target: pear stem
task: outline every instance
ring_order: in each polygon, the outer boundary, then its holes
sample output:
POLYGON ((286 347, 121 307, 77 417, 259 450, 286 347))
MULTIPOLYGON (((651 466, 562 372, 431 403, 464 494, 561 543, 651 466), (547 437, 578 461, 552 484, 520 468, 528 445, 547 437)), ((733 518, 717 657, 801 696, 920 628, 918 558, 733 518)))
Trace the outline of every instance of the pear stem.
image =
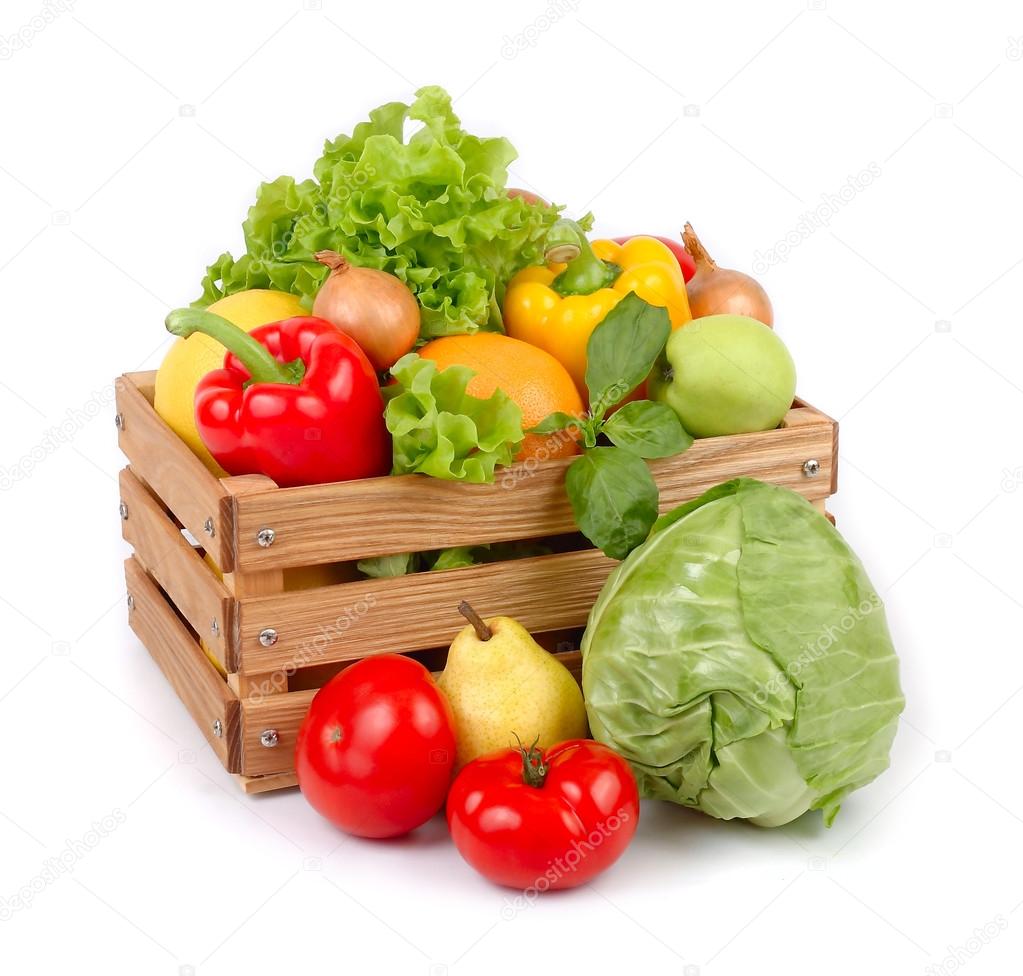
POLYGON ((486 642, 492 638, 493 634, 491 630, 485 622, 468 602, 463 600, 458 606, 458 612, 464 616, 470 623, 473 627, 480 641, 486 642))

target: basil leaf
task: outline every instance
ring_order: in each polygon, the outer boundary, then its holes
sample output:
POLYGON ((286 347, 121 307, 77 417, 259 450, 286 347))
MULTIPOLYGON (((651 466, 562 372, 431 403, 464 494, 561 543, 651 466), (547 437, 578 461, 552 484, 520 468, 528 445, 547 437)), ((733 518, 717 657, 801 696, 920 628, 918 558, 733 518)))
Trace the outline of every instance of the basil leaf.
POLYGON ((570 465, 566 473, 566 489, 577 524, 585 536, 611 558, 622 559, 645 540, 657 516, 658 504, 658 490, 646 463, 636 455, 614 447, 598 447, 587 451, 570 465))
POLYGON ((610 311, 592 333, 587 344, 587 365, 585 380, 589 391, 591 414, 600 416, 620 401, 646 379, 672 331, 666 308, 652 306, 634 293, 629 293, 610 311))
POLYGON ((579 426, 581 422, 580 418, 564 412, 554 412, 547 416, 535 426, 524 432, 528 434, 547 434, 557 432, 570 427, 579 426))
POLYGON ((667 457, 682 453, 692 445, 693 439, 684 429, 678 416, 667 404, 646 400, 628 402, 603 423, 603 432, 615 445, 640 457, 650 459, 667 457))

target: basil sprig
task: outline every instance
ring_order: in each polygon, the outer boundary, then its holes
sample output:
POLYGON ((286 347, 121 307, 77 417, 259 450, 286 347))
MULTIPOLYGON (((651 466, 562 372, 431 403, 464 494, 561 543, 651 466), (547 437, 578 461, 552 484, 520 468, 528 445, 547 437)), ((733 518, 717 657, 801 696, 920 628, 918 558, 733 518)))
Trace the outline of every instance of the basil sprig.
POLYGON ((563 413, 552 413, 528 433, 549 434, 567 428, 579 428, 584 451, 566 471, 566 489, 577 525, 586 537, 611 558, 622 559, 645 540, 658 514, 658 489, 644 459, 664 458, 684 452, 693 442, 673 410, 664 403, 642 400, 628 402, 608 418, 606 413, 648 377, 671 332, 667 309, 651 305, 630 292, 607 315, 590 336, 587 347, 586 385, 590 393, 589 414, 582 420, 563 413), (611 447, 601 444, 601 437, 610 442, 611 447))

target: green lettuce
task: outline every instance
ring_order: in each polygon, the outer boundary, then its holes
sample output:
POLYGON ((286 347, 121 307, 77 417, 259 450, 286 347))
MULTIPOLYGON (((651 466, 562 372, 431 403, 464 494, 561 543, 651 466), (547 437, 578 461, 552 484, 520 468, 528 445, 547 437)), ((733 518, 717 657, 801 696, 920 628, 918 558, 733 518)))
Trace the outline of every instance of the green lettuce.
POLYGON ((448 570, 489 563, 551 554, 550 546, 528 541, 462 546, 424 552, 413 552, 369 558, 358 561, 357 567, 364 575, 374 578, 390 578, 419 572, 448 570))
POLYGON ((487 399, 473 397, 465 391, 474 374, 470 368, 454 365, 439 371, 435 362, 409 352, 390 369, 396 384, 386 387, 385 423, 392 436, 393 454, 392 474, 422 473, 437 478, 475 483, 492 482, 496 466, 511 464, 524 439, 521 409, 503 391, 497 390, 487 399))
POLYGON ((340 253, 353 264, 392 272, 410 287, 421 305, 421 338, 502 329, 499 305, 505 281, 523 266, 541 262, 544 236, 560 209, 507 196, 507 167, 518 155, 505 138, 482 138, 466 133, 452 110, 450 96, 440 87, 422 87, 411 105, 393 101, 375 110, 349 134, 327 142, 311 178, 298 182, 287 175, 262 185, 243 225, 246 253, 237 258, 225 252, 207 270, 196 305, 205 306, 226 295, 249 288, 273 288, 297 294, 308 308, 329 270, 314 260, 314 253, 325 248, 340 253), (421 124, 406 140, 406 123, 421 124))
POLYGON ((647 541, 613 571, 592 610, 582 644, 584 692, 593 736, 619 750, 631 763, 643 794, 695 807, 717 818, 746 818, 765 827, 786 823, 810 809, 821 809, 830 826, 844 797, 884 771, 904 701, 883 607, 860 562, 830 522, 794 491, 742 478, 720 486, 658 520, 647 541))

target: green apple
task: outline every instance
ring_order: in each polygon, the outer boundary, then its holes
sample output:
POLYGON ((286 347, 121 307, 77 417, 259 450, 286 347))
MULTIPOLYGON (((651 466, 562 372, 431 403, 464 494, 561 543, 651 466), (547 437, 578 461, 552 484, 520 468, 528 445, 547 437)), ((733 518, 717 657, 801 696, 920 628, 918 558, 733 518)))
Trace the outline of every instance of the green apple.
POLYGON ((743 316, 723 314, 698 318, 673 332, 648 382, 648 397, 668 404, 678 415, 685 429, 696 438, 766 430, 776 428, 793 402, 796 378, 794 362, 785 345, 772 329, 757 320, 743 316))

